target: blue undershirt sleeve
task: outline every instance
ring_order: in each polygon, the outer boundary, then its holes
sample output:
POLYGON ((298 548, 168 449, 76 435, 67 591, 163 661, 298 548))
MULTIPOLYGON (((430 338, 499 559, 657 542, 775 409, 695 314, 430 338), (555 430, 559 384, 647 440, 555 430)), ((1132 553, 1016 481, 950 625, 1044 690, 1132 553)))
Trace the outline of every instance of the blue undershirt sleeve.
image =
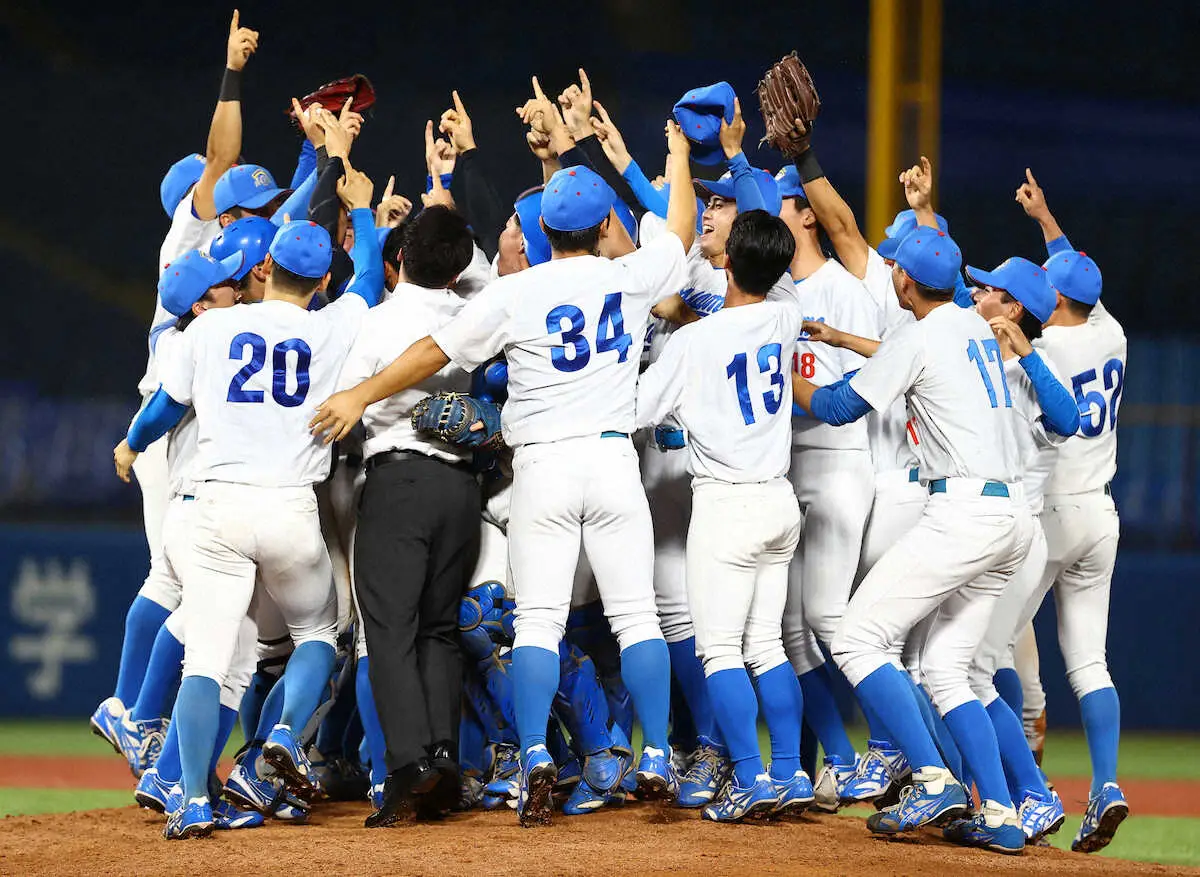
POLYGON ((849 377, 819 388, 812 395, 810 413, 819 420, 831 425, 838 426, 858 420, 870 411, 872 407, 849 385, 849 377))
POLYGON ((317 169, 317 157, 316 150, 311 141, 304 139, 295 171, 289 187, 294 190, 298 188, 309 175, 317 169))
POLYGON ((1035 350, 1028 355, 1019 359, 1020 364, 1032 382, 1042 413, 1042 419, 1046 429, 1063 436, 1072 436, 1078 431, 1080 424, 1078 405, 1071 394, 1062 383, 1058 381, 1035 350))
POLYGON ((292 220, 307 219, 311 200, 317 181, 317 172, 315 167, 294 190, 271 217, 271 221, 278 226, 283 226, 284 216, 288 216, 292 220))
POLYGON ((636 161, 631 161, 622 175, 633 191, 637 199, 645 209, 659 217, 665 219, 667 214, 667 201, 662 192, 654 188, 636 161))
POLYGON ((750 165, 744 154, 740 152, 731 159, 727 160, 726 164, 733 177, 734 193, 737 205, 737 212, 742 213, 756 209, 767 209, 750 165))
POLYGON ((354 276, 343 294, 352 293, 359 295, 371 307, 378 303, 384 286, 384 272, 380 246, 374 224, 374 213, 368 208, 357 208, 349 212, 355 235, 355 242, 351 249, 350 256, 354 266, 354 276))
POLYGON ((1057 238, 1050 241, 1046 242, 1047 255, 1052 256, 1061 252, 1072 250, 1073 248, 1065 234, 1057 238))
POLYGON ((176 401, 160 386, 139 413, 129 428, 126 438, 127 442, 132 450, 141 453, 152 443, 164 435, 179 422, 187 411, 189 406, 176 401))

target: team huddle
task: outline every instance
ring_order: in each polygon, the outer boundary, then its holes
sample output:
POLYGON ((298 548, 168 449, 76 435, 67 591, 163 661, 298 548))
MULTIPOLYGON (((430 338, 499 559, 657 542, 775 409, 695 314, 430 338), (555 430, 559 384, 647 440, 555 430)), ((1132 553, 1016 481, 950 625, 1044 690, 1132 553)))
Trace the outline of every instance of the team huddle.
POLYGON ((770 144, 784 156, 777 174, 748 164, 741 103, 726 82, 689 90, 670 110, 664 175, 652 180, 634 159, 584 73, 555 99, 540 88, 517 110, 543 179, 510 204, 501 199, 461 96, 425 132, 428 184, 417 208, 389 186, 374 206, 375 184, 349 160, 376 96, 364 76, 337 81, 291 104, 302 147, 291 185, 281 189, 267 169, 240 161, 242 73, 260 38, 234 16, 206 151, 173 164, 160 187, 168 218, 140 408, 114 454, 118 475, 139 481, 151 569, 128 613, 117 684, 90 723, 131 765, 139 804, 165 814, 168 840, 306 818, 322 798, 370 800, 369 828, 478 808, 511 808, 526 827, 639 799, 690 809, 719 824, 874 803, 867 829, 888 836, 935 825, 951 842, 1015 854, 1063 826, 1064 807, 1040 766, 1046 716, 1031 620, 1053 587, 1066 672, 1079 700, 1093 769, 1091 796, 1073 850, 1101 850, 1130 811, 1116 780, 1120 704, 1105 659, 1108 595, 1120 528, 1110 489, 1126 354, 1124 331, 1102 305, 1099 266, 1066 240, 1030 171, 1015 198, 1044 233, 1044 264, 1014 256, 990 271, 969 266, 932 203, 933 170, 926 158, 898 175, 908 204, 873 247, 819 165, 811 134, 820 99, 795 54, 772 66, 758 90, 770 144), (847 678, 871 731, 866 752, 855 752, 836 701, 833 672, 847 678), (223 784, 216 764, 238 722, 247 741, 223 784), (692 179, 691 163, 725 171, 718 179, 692 179), (769 761, 760 748, 758 716, 769 731, 769 761))

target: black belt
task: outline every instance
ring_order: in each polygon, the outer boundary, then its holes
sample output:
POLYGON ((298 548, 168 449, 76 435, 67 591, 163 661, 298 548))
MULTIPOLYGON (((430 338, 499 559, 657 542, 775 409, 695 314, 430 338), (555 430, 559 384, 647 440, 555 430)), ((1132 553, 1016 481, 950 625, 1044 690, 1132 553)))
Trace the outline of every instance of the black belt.
POLYGON ((394 462, 413 461, 430 461, 438 463, 467 472, 471 472, 471 464, 467 461, 460 461, 452 462, 416 451, 396 450, 390 450, 374 454, 368 458, 365 464, 364 470, 367 474, 379 466, 394 462))

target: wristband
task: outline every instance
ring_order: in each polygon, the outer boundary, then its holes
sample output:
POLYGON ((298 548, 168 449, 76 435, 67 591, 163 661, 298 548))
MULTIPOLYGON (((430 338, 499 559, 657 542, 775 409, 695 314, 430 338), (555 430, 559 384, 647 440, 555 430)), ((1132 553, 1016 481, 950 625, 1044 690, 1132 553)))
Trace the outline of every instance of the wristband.
POLYGON ((817 160, 814 150, 811 147, 794 160, 794 163, 799 175, 802 185, 825 176, 817 160))
POLYGON ((241 97, 241 83, 242 71, 236 71, 226 67, 223 75, 219 97, 219 102, 240 101, 241 97))

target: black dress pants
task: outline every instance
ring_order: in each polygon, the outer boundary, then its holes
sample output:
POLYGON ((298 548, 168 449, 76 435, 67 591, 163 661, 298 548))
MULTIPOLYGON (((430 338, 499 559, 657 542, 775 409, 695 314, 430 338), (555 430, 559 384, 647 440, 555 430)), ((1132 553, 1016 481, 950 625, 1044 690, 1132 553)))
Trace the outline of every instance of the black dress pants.
POLYGON ((356 591, 370 658, 370 680, 386 744, 387 770, 394 771, 427 755, 427 746, 448 741, 456 757, 462 690, 462 667, 457 620, 459 603, 478 559, 482 500, 476 477, 465 469, 425 457, 410 456, 369 467, 359 507, 354 553, 356 591))

